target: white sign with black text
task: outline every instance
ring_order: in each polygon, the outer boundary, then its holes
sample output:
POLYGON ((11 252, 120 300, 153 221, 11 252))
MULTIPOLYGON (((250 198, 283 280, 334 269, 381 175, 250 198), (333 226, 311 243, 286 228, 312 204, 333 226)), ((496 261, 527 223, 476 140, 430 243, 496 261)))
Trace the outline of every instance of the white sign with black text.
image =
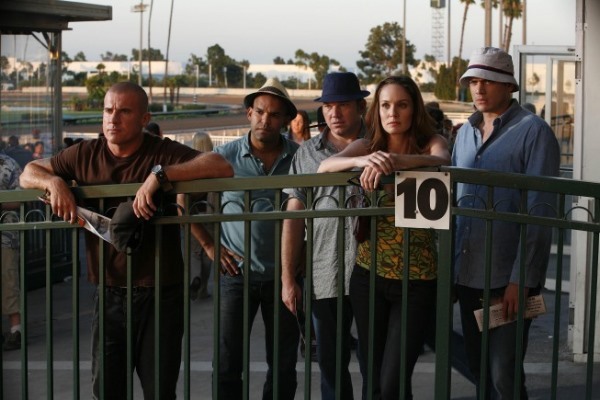
POLYGON ((446 172, 397 171, 395 175, 395 227, 428 228, 448 230, 450 226, 450 174, 446 172))

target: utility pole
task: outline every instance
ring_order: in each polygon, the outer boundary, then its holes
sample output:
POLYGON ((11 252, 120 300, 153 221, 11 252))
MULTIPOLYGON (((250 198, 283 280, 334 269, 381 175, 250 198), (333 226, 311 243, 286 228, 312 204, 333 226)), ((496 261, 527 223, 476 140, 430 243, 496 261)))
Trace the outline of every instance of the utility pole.
POLYGON ((138 85, 142 86, 142 61, 143 39, 143 14, 148 6, 147 4, 144 4, 143 0, 138 4, 134 5, 131 10, 133 12, 140 12, 140 31, 139 52, 138 63, 139 67, 138 76, 138 85))
POLYGON ((402 30, 403 28, 402 47, 402 54, 403 74, 407 75, 408 71, 406 61, 406 0, 403 0, 403 25, 402 30))

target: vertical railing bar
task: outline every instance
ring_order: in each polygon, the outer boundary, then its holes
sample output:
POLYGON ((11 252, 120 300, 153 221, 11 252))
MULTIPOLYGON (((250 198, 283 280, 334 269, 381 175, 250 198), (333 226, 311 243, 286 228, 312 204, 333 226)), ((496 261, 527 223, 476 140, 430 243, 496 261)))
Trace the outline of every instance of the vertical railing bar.
POLYGON ((450 398, 451 381, 450 346, 450 338, 453 328, 453 310, 454 304, 451 291, 452 281, 452 239, 453 241, 452 228, 453 224, 451 224, 450 230, 444 230, 438 231, 439 247, 438 267, 437 272, 436 330, 435 343, 435 399, 444 400, 450 398))
MULTIPOLYGON (((105 287, 106 272, 104 267, 105 263, 105 248, 104 243, 99 242, 99 253, 98 264, 99 282, 97 290, 98 292, 98 344, 98 356, 100 365, 99 368, 99 395, 101 400, 106 400, 105 393, 105 368, 106 364, 105 360, 106 356, 105 341, 105 309, 106 285, 105 287)), ((104 210, 104 199, 100 199, 99 206, 100 210, 104 210)))
POLYGON ((155 275, 154 298, 155 317, 154 322, 154 364, 154 370, 155 380, 154 384, 156 396, 160 396, 161 390, 161 376, 160 372, 161 368, 161 356, 160 352, 161 344, 161 318, 162 288, 161 269, 162 247, 162 227, 159 225, 155 225, 155 275))
MULTIPOLYGON (((220 358, 220 327, 221 315, 220 308, 221 298, 220 281, 222 273, 220 260, 221 258, 221 224, 216 222, 213 226, 213 233, 215 253, 213 264, 213 316, 213 363, 212 386, 212 396, 213 400, 218 400, 220 395, 219 386, 220 358)), ((216 203, 215 208, 216 212, 221 213, 221 202, 222 192, 216 192, 216 203)))
MULTIPOLYGON (((27 343, 28 333, 28 312, 27 314, 28 305, 27 286, 26 281, 27 281, 25 253, 25 231, 20 231, 19 236, 20 243, 19 250, 19 271, 20 281, 21 325, 22 340, 21 353, 21 390, 23 399, 29 399, 28 392, 28 353, 29 351, 27 343)), ((25 208, 25 203, 20 203, 20 220, 24 222, 25 208)), ((46 218, 47 220, 51 219, 50 207, 46 205, 46 218)))
MULTIPOLYGON (((183 301, 184 309, 184 335, 183 352, 184 380, 183 385, 184 395, 184 399, 189 400, 191 395, 190 389, 191 385, 191 370, 190 372, 191 358, 190 354, 191 348, 191 301, 190 297, 191 265, 191 240, 195 240, 191 236, 191 224, 185 222, 183 232, 183 251, 184 273, 183 301)), ((184 210, 181 210, 182 215, 190 215, 190 194, 184 194, 184 210)))
MULTIPOLYGON (((558 378, 558 359, 559 351, 560 329, 561 313, 562 281, 564 242, 564 228, 558 228, 557 249, 557 262, 555 296, 555 303, 554 308, 555 312, 553 332, 552 372, 551 373, 551 400, 556 400, 557 396, 558 378)), ((564 219, 565 198, 565 194, 559 195, 558 216, 560 219, 564 219)))
MULTIPOLYGON (((244 242, 243 277, 244 284, 243 291, 243 345, 243 399, 248 400, 250 395, 249 390, 250 373, 249 369, 250 337, 249 304, 251 264, 251 221, 247 220, 244 223, 244 242)), ((250 191, 246 190, 244 193, 244 213, 251 213, 250 203, 251 201, 250 191)))
MULTIPOLYGON (((520 264, 519 276, 518 301, 516 340, 516 345, 514 350, 515 354, 513 395, 516 400, 521 399, 521 384, 522 382, 521 371, 523 360, 522 353, 523 355, 524 328, 525 320, 524 322, 525 296, 524 290, 525 284, 525 274, 527 255, 527 224, 520 224, 520 236, 521 240, 519 265, 520 264)), ((519 211, 523 213, 527 214, 528 206, 527 202, 528 190, 522 190, 519 211)))
MULTIPOLYGON (((598 232, 594 232, 592 236, 592 257, 591 270, 590 295, 589 307, 590 305, 588 331, 587 361, 586 394, 586 399, 593 399, 593 380, 595 332, 598 278, 598 263, 599 241, 600 235, 598 232)), ((600 198, 594 198, 594 220, 597 224, 600 220, 600 198)))
MULTIPOLYGON (((492 250, 493 221, 486 218, 485 261, 483 308, 483 328, 482 332, 480 366, 479 393, 479 398, 485 398, 485 394, 487 390, 487 373, 489 338, 489 318, 490 296, 491 278, 492 250)), ((493 210, 493 194, 494 188, 491 186, 487 186, 487 199, 486 210, 493 210)))
POLYGON ((50 400, 53 398, 53 386, 54 382, 53 365, 53 306, 52 302, 53 296, 52 267, 52 230, 45 230, 45 266, 46 272, 45 276, 46 292, 45 306, 46 322, 46 363, 47 397, 50 400))
MULTIPOLYGON (((278 395, 280 392, 280 342, 281 320, 280 316, 282 303, 281 296, 281 238, 282 220, 278 218, 275 222, 274 262, 274 287, 273 300, 274 304, 273 321, 273 370, 273 400, 278 400, 278 395)), ((275 195, 273 208, 275 212, 281 211, 281 190, 275 190, 275 195)))
POLYGON ((73 363, 73 399, 76 400, 80 399, 80 327, 80 305, 79 301, 80 293, 80 274, 79 251, 79 229, 74 228, 71 230, 72 254, 72 281, 72 341, 73 363))
POLYGON ((448 230, 442 230, 438 231, 439 252, 438 256, 437 283, 435 346, 435 380, 434 399, 439 400, 450 399, 451 387, 451 342, 450 338, 453 333, 453 316, 454 302, 452 298, 452 288, 454 284, 453 262, 454 236, 454 229, 456 218, 453 214, 453 210, 457 207, 457 202, 452 194, 457 193, 457 183, 452 179, 452 175, 447 172, 450 176, 451 181, 450 216, 450 225, 448 230))
POLYGON ((402 228, 403 232, 403 251, 402 280, 401 321, 400 366, 399 370, 400 376, 400 399, 405 399, 405 394, 408 382, 406 382, 407 360, 407 353, 408 312, 408 300, 410 260, 410 238, 411 230, 408 228, 402 228))
POLYGON ((129 400, 133 400, 134 396, 134 357, 133 320, 133 259, 128 248, 128 253, 126 256, 127 269, 126 276, 126 289, 127 293, 126 302, 127 317, 126 322, 126 346, 127 352, 126 356, 127 366, 127 397, 129 400))
MULTIPOLYGON (((338 255, 337 293, 336 314, 336 330, 338 338, 343 338, 342 334, 344 330, 343 323, 345 284, 345 216, 338 217, 337 237, 336 244, 338 255)), ((343 340, 336 340, 336 353, 335 396, 336 400, 344 400, 341 398, 342 390, 342 370, 343 340)), ((344 187, 340 187, 338 191, 338 208, 345 208, 345 203, 346 191, 344 187)))
MULTIPOLYGON (((312 303, 313 281, 313 249, 314 219, 310 218, 306 220, 306 259, 304 289, 305 323, 306 322, 304 335, 305 339, 305 392, 304 396, 305 400, 309 400, 311 396, 312 352, 312 303)), ((314 194, 312 186, 307 191, 306 208, 313 209, 314 194)))
MULTIPOLYGON (((374 346, 375 324, 375 287, 377 272, 377 216, 371 216, 369 219, 370 229, 369 238, 371 255, 369 273, 369 312, 368 341, 367 368, 367 391, 368 389, 367 399, 372 400, 374 395, 374 378, 373 374, 374 364, 374 346)), ((374 207, 378 206, 376 191, 372 191, 370 197, 370 202, 369 207, 374 207)), ((360 355, 363 357, 366 355, 360 355)))

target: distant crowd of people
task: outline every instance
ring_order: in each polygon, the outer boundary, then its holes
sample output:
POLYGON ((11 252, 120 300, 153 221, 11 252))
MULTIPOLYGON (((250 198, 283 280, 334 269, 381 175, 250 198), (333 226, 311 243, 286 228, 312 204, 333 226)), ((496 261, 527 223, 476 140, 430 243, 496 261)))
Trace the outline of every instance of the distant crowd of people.
MULTIPOLYGON (((360 176, 354 187, 291 187, 282 191, 287 210, 336 209, 341 190, 348 199, 375 191, 386 206, 396 199, 393 184, 382 184, 382 178, 398 170, 445 165, 544 176, 558 176, 559 146, 550 127, 511 97, 518 89, 511 56, 498 48, 487 47, 475 51, 459 83, 472 92, 475 110, 464 125, 455 128, 436 103, 425 104, 417 85, 409 76, 390 76, 378 83, 369 105, 366 100, 371 93, 361 89, 357 75, 345 71, 325 75, 315 125, 311 125, 307 111, 297 109, 284 86, 275 78, 243 99, 250 128, 245 136, 215 148, 205 132, 195 134, 192 148, 163 137, 160 127, 150 122, 147 94, 140 86, 126 81, 111 86, 104 99, 103 132, 98 138, 71 145, 52 157, 30 160, 20 178, 21 187, 45 190, 54 215, 75 224, 77 201, 66 182, 74 179, 81 185, 142 183, 133 198, 106 198, 105 208, 126 206, 133 219, 150 220, 160 208, 163 215, 177 215, 177 210, 162 206, 183 200, 171 192, 171 182, 211 178, 252 177, 359 170, 360 176), (319 133, 311 138, 310 127, 318 127, 319 133)), ((362 398, 412 399, 412 372, 425 344, 435 347, 438 253, 434 229, 411 229, 408 238, 392 217, 376 217, 376 235, 356 236, 352 229, 357 218, 314 218, 310 232, 304 219, 285 219, 281 232, 281 254, 274 254, 279 236, 277 221, 256 220, 248 232, 243 221, 222 221, 219 238, 211 226, 192 224, 192 266, 190 295, 193 300, 209 296, 207 285, 211 268, 220 272, 219 361, 214 388, 220 399, 242 399, 245 317, 251 326, 259 309, 264 324, 267 371, 263 391, 264 399, 294 400, 297 386, 297 359, 299 343, 315 336, 322 399, 355 398, 349 367, 352 344, 351 326, 356 323, 362 398), (312 263, 312 287, 305 287, 307 257, 312 263), (278 386, 273 385, 275 345, 278 349, 278 386), (307 332, 304 318, 310 318, 315 332, 307 332), (312 315, 304 315, 308 298, 312 303, 312 315), (400 371, 404 371, 404 393, 400 393, 400 371), (403 297, 408 298, 407 315, 403 316, 403 297), (404 277, 408 277, 408 293, 403 293, 404 277), (312 243, 312 254, 307 254, 306 240, 312 243), (406 266, 404 248, 410 249, 406 266), (275 274, 280 260, 281 276, 275 274)), ((97 294, 92 323, 92 354, 93 398, 99 398, 102 383, 105 398, 124 398, 127 386, 127 296, 133 296, 132 359, 146 399, 174 399, 180 371, 184 314, 183 264, 179 226, 165 223, 161 228, 160 252, 155 252, 155 229, 146 230, 133 259, 133 292, 127 292, 127 254, 93 236, 87 235, 88 280, 98 286, 100 268, 104 268, 104 338, 103 354, 100 350, 99 305, 97 294), (160 385, 155 385, 155 334, 160 335, 160 385), (154 323, 156 285, 160 282, 161 326, 154 323), (156 253, 162 266, 160 280, 155 275, 156 253), (100 265, 100 246, 104 246, 104 265, 100 265)), ((456 297, 460 307, 464 347, 451 349, 453 365, 479 388, 481 386, 481 336, 472 312, 483 304, 486 221, 464 216, 457 217, 454 263, 456 297)), ((493 302, 503 304, 505 318, 513 320, 517 312, 521 246, 526 246, 525 297, 538 293, 543 286, 550 248, 551 229, 529 225, 524 235, 518 223, 493 224, 494 238, 490 274, 493 302)), ((516 372, 520 374, 520 398, 527 398, 523 365, 531 319, 524 322, 524 346, 518 346, 516 322, 490 330, 485 398, 513 398, 516 372)), ((487 186, 458 184, 459 207, 486 208, 478 199, 488 199, 487 186)), ((515 212, 523 201, 518 190, 501 187, 493 192, 494 204, 501 204, 502 211, 515 212)), ((251 190, 251 212, 269 212, 280 194, 273 190, 251 190)), ((247 202, 243 191, 225 191, 221 196, 222 214, 240 213, 247 202)), ((556 199, 548 193, 528 192, 531 204, 556 204, 556 199)), ((210 195, 199 202, 197 212, 212 212, 218 201, 210 195)), ((85 206, 98 207, 97 201, 87 200, 85 206)), ((548 210, 541 208, 532 213, 543 216, 548 210)), ((15 187, 14 179, 5 185, 15 187)))

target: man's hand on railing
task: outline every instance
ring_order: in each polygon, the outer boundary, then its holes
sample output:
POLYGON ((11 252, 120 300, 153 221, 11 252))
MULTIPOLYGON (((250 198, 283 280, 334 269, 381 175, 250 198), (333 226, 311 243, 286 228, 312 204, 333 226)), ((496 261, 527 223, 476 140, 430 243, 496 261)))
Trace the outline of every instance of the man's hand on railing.
POLYGON ((56 177, 51 179, 49 184, 43 197, 51 206, 52 212, 60 218, 61 218, 65 221, 73 224, 77 222, 77 205, 73 193, 64 180, 60 178, 56 177))

